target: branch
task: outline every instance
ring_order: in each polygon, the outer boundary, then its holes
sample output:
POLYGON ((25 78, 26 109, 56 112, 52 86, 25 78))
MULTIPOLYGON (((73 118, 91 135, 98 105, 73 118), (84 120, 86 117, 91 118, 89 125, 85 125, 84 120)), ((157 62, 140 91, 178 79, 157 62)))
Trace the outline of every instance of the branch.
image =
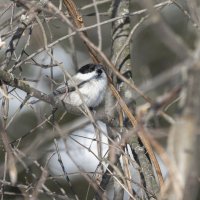
POLYGON ((29 1, 27 4, 27 1, 19 0, 15 0, 15 2, 24 7, 28 10, 27 14, 21 16, 21 20, 19 25, 17 29, 13 35, 9 43, 8 49, 6 51, 6 55, 9 62, 11 58, 19 41, 25 30, 31 23, 33 23, 38 14, 41 12, 42 8, 46 5, 48 1, 46 0, 35 1, 30 3, 29 1))
MULTIPOLYGON (((130 55, 130 40, 137 24, 130 31, 130 19, 127 17, 122 20, 113 22, 113 39, 112 54, 113 52, 112 60, 115 65, 120 73, 129 80, 129 82, 133 84, 132 73, 132 67, 130 55)), ((146 188, 153 193, 157 194, 159 187, 156 182, 155 178, 153 175, 153 171, 152 167, 151 162, 156 166, 158 166, 158 163, 156 159, 150 144, 145 136, 146 135, 139 131, 138 134, 139 140, 132 140, 137 141, 137 145, 131 149, 137 153, 140 153, 136 150, 139 144, 140 139, 141 141, 147 151, 147 155, 144 150, 142 153, 144 157, 138 156, 141 167, 141 171, 144 177, 146 188), (150 157, 151 161, 149 161, 148 156, 150 157), (147 172, 144 170, 148 168, 147 172), (151 176, 148 175, 151 174, 151 176)), ((124 1, 114 1, 113 13, 113 17, 127 15, 128 17, 129 11, 129 1, 128 0, 124 1)), ((127 101, 134 98, 134 94, 132 91, 130 86, 117 78, 116 83, 120 89, 120 93, 123 98, 127 101)), ((133 105, 128 107, 128 112, 134 113, 135 108, 135 104, 131 104, 133 105)), ((127 117, 123 119, 123 126, 128 127, 125 123, 128 116, 132 116, 127 113, 127 117)), ((162 177, 159 176, 160 185, 162 185, 163 181, 162 177)), ((139 122, 135 121, 134 126, 132 122, 133 127, 137 127, 139 122)), ((156 167, 157 174, 161 174, 160 169, 156 167)), ((132 184, 128 183, 130 192, 132 190, 131 185, 132 184)), ((121 112, 124 112, 125 104, 121 112)), ((122 113, 121 116, 125 116, 122 113)), ((133 120, 134 121, 133 117, 131 117, 133 120)))
POLYGON ((171 29, 165 22, 155 8, 154 9, 153 3, 152 1, 146 0, 141 0, 143 1, 138 1, 138 3, 147 8, 150 14, 150 15, 149 19, 152 24, 153 29, 155 33, 166 46, 173 52, 182 60, 183 60, 192 56, 192 52, 191 51, 182 39, 181 37, 174 33, 171 29))
MULTIPOLYGON (((200 54, 198 51, 198 58, 194 64, 193 67, 188 70, 187 79, 187 84, 182 92, 182 96, 184 96, 184 103, 182 106, 183 111, 181 116, 175 121, 177 121, 173 126, 170 133, 168 143, 168 151, 170 154, 170 158, 171 162, 175 165, 178 170, 178 174, 173 177, 169 178, 170 183, 168 188, 165 193, 165 197, 161 199, 179 199, 183 200, 190 199, 192 200, 199 199, 199 194, 200 188, 199 181, 198 177, 200 176, 200 159, 199 161, 200 148, 199 144, 200 140, 199 130, 200 126, 200 115, 199 111, 200 103, 200 87, 197 86, 200 84, 200 78, 199 80, 200 72, 200 64, 199 62, 200 58, 200 54)), ((200 42, 198 48, 200 51, 200 42)))
MULTIPOLYGON (((0 80, 1 80, 6 84, 15 88, 22 90, 31 96, 50 104, 56 107, 61 105, 62 103, 61 101, 51 95, 48 95, 32 87, 27 83, 24 81, 19 79, 12 74, 0 69, 0 80)), ((75 114, 80 115, 81 113, 81 112, 78 108, 66 103, 64 105, 66 111, 75 114)))

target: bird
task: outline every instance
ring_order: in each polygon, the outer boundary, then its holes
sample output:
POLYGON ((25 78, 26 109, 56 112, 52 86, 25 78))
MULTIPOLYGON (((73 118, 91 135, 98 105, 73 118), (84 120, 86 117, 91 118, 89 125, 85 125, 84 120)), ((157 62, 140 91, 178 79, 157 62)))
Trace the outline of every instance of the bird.
POLYGON ((98 106, 103 100, 106 93, 107 86, 108 82, 108 79, 103 66, 104 65, 98 64, 89 63, 81 67, 74 76, 71 77, 66 83, 59 86, 52 94, 52 95, 60 100, 65 103, 69 104, 73 106, 80 106, 85 105, 89 107, 90 108, 94 108, 98 106))

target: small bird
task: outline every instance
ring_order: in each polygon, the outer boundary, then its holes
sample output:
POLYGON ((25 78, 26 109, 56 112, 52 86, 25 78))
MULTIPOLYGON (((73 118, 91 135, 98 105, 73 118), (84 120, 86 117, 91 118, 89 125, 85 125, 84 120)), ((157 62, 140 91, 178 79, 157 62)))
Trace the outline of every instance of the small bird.
POLYGON ((61 100, 65 103, 75 106, 79 106, 83 105, 83 103, 90 108, 94 108, 98 106, 102 101, 105 95, 107 87, 107 76, 101 64, 87 64, 83 66, 82 66, 73 77, 66 82, 66 84, 59 86, 53 93, 53 95, 61 100))

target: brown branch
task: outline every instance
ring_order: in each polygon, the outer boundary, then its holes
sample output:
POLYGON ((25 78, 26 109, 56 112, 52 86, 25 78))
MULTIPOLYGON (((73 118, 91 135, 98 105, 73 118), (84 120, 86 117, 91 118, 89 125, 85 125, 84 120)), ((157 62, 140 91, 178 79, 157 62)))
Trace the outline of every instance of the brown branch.
POLYGON ((200 84, 199 78, 200 74, 200 66, 199 62, 200 58, 200 53, 199 56, 199 60, 194 64, 192 68, 188 70, 187 85, 185 85, 185 90, 183 90, 182 94, 185 95, 185 100, 183 106, 183 110, 182 115, 178 117, 177 122, 173 126, 171 130, 168 142, 168 148, 171 161, 175 164, 176 168, 179 169, 178 174, 175 176, 180 177, 179 181, 174 181, 178 178, 175 177, 169 180, 170 182, 168 190, 165 193, 165 199, 182 199, 186 200, 189 199, 193 200, 198 199, 199 195, 199 191, 200 163, 199 156, 200 152, 200 148, 199 144, 200 140, 200 136, 199 132, 200 126, 200 116, 199 112, 200 102, 200 87, 197 86, 200 84), (177 192, 176 187, 180 188, 177 192), (174 182, 177 182, 175 187, 174 182))
POLYGON ((48 176, 48 172, 46 168, 44 168, 40 177, 40 178, 37 183, 34 190, 33 190, 30 200, 37 200, 38 198, 39 192, 43 186, 43 185, 45 182, 48 176))
POLYGON ((19 79, 12 74, 7 72, 4 70, 0 70, 0 80, 1 80, 6 84, 11 86, 22 90, 28 94, 32 97, 35 97, 41 100, 51 104, 52 105, 56 105, 56 101, 48 95, 32 87, 27 83, 24 81, 19 79))
POLYGON ((140 4, 148 9, 150 15, 149 19, 152 24, 153 29, 155 33, 165 45, 181 59, 183 60, 189 57, 191 57, 192 53, 192 52, 185 43, 182 39, 182 38, 172 31, 171 29, 165 22, 155 8, 154 9, 153 3, 152 1, 146 0, 140 0, 139 3, 140 4))
MULTIPOLYGON (((72 1, 74 0, 63 0, 64 3, 69 13, 72 18, 76 28, 79 29, 79 28, 83 28, 84 26, 83 18, 82 17, 80 13, 79 13, 77 8, 74 2, 72 1)), ((100 62, 98 58, 96 53, 93 48, 84 41, 84 43, 88 49, 90 55, 92 59, 95 63, 99 63, 100 62)), ((87 34, 84 30, 83 34, 86 36, 87 36, 87 34)))
MULTIPOLYGON (((32 97, 36 97, 38 99, 50 104, 54 106, 59 106, 62 104, 61 101, 51 95, 48 95, 32 87, 27 83, 24 81, 19 79, 14 75, 11 73, 9 73, 4 70, 0 70, 0 80, 1 80, 6 84, 11 86, 22 90, 28 94, 32 97)), ((71 105, 65 103, 64 107, 66 111, 75 114, 80 115, 81 113, 81 112, 78 108, 71 105)))
POLYGON ((5 150, 7 153, 8 157, 7 162, 8 160, 7 168, 8 172, 10 177, 10 179, 13 185, 17 182, 17 170, 14 156, 13 155, 11 145, 9 143, 9 139, 6 127, 8 117, 9 107, 9 100, 7 96, 8 92, 7 86, 3 84, 1 87, 2 87, 6 96, 3 96, 2 105, 1 111, 3 116, 2 115, 1 121, 2 119, 2 125, 1 136, 5 150))
POLYGON ((70 179, 63 163, 62 158, 60 154, 60 153, 57 141, 58 140, 54 139, 55 149, 56 147, 56 152, 58 157, 58 161, 62 169, 63 173, 64 176, 67 182, 74 197, 74 199, 79 200, 79 199, 76 193, 75 192, 74 188, 73 187, 70 179))
POLYGON ((39 1, 31 2, 31 3, 26 1, 20 0, 16 0, 14 1, 28 10, 28 11, 26 15, 27 16, 23 15, 21 17, 21 22, 18 27, 17 29, 13 35, 9 43, 8 49, 6 51, 6 55, 9 62, 11 58, 13 53, 15 50, 16 46, 17 46, 19 41, 25 30, 29 25, 33 23, 38 14, 40 13, 42 9, 47 3, 47 1, 42 1, 42 0, 38 2, 39 1))
MULTIPOLYGON (((137 92, 139 92, 141 93, 134 85, 130 83, 130 81, 125 78, 121 73, 116 70, 114 66, 105 55, 105 54, 96 47, 82 32, 78 32, 80 36, 83 40, 89 46, 96 51, 101 58, 102 59, 106 62, 107 66, 109 66, 117 76, 118 76, 125 82, 133 88, 137 90, 137 92)), ((137 123, 135 118, 129 110, 129 109, 115 88, 110 81, 110 88, 117 99, 120 105, 130 121, 134 128, 137 123)), ((138 135, 147 150, 148 151, 153 153, 150 153, 151 157, 151 159, 154 159, 156 163, 156 159, 154 155, 150 145, 145 135, 139 134, 138 135)), ((58 12, 58 13, 63 20, 68 24, 70 25, 72 29, 76 29, 71 24, 69 21, 62 13, 58 12)), ((58 11, 56 7, 49 3, 48 6, 50 7, 57 12, 58 11)), ((148 99, 148 101, 152 101, 150 100, 148 99)))

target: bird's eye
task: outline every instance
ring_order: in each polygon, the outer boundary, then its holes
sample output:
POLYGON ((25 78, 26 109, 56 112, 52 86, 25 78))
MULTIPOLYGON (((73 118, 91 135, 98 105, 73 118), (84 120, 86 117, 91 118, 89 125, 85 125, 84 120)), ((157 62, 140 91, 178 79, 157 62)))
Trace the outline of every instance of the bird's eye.
POLYGON ((99 69, 96 71, 97 73, 99 77, 102 73, 102 71, 103 70, 99 69))

